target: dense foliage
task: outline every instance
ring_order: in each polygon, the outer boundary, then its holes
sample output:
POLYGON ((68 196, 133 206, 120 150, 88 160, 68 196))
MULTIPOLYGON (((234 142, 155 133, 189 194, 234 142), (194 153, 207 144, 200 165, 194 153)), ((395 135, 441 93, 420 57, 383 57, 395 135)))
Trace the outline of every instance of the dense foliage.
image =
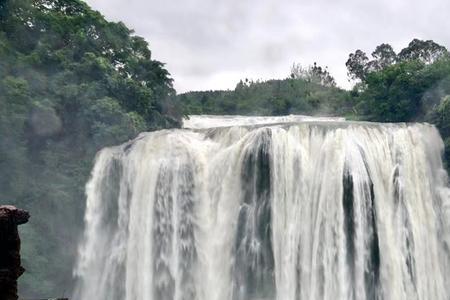
POLYGON ((77 240, 82 226, 84 207, 84 189, 95 153, 101 148, 126 141, 141 131, 178 126, 179 120, 171 79, 161 63, 151 58, 151 53, 146 42, 121 23, 108 22, 99 13, 92 10, 83 2, 76 0, 9 0, 0 3, 0 201, 17 205, 30 211, 32 217, 29 225, 22 227, 24 265, 27 270, 20 283, 21 295, 27 297, 63 296, 71 286, 73 261, 77 248, 77 240))
POLYGON ((445 143, 445 160, 448 170, 450 170, 450 81, 450 55, 446 48, 432 41, 423 41, 415 39, 397 54, 386 44, 379 45, 372 55, 373 60, 369 61, 366 54, 360 50, 350 55, 347 64, 350 76, 359 80, 352 92, 354 98, 356 117, 365 120, 387 122, 402 122, 423 121, 435 124, 440 131, 445 143), (385 54, 378 55, 380 47, 390 51, 380 51, 385 54))
POLYGON ((320 67, 316 63, 306 69, 297 64, 293 65, 290 76, 283 80, 253 81, 247 79, 239 82, 233 91, 218 91, 190 92, 178 95, 179 101, 184 107, 187 114, 232 114, 257 115, 315 114, 327 115, 332 114, 345 114, 349 112, 352 106, 348 92, 336 87, 334 79, 325 68, 320 67))

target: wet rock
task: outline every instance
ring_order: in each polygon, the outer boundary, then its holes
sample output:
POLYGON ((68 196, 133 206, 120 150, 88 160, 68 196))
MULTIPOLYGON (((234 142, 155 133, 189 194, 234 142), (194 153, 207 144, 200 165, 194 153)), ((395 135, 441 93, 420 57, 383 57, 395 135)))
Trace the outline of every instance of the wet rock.
POLYGON ((20 253, 20 240, 17 226, 26 223, 30 217, 28 212, 9 205, 1 205, 0 208, 0 299, 5 300, 17 300, 17 280, 23 273, 25 269, 21 266, 20 253))

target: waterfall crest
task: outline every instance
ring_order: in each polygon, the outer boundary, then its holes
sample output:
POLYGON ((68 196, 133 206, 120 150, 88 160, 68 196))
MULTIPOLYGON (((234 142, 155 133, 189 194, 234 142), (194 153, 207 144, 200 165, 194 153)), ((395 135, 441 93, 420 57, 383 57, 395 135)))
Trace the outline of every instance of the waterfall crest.
POLYGON ((78 282, 73 299, 135 300, 140 299, 165 300, 200 300, 389 299, 450 299, 450 194, 441 158, 443 143, 436 129, 428 124, 383 124, 301 116, 273 117, 230 117, 193 116, 184 123, 186 128, 145 133, 123 145, 104 149, 98 153, 91 178, 86 188, 87 200, 84 237, 79 248, 78 262, 74 272, 78 282))

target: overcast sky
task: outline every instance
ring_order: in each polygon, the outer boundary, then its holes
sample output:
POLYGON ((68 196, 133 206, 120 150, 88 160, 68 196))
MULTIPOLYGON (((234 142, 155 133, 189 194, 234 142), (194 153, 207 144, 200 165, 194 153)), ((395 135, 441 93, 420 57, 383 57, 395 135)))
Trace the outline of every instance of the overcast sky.
POLYGON ((390 43, 397 52, 415 38, 432 39, 450 49, 450 0, 312 0, 308 1, 264 0, 86 0, 92 7, 98 10, 110 20, 122 21, 149 42, 154 58, 165 63, 174 80, 175 87, 178 93, 192 90, 233 89, 238 81, 245 78, 254 79, 286 78, 294 61, 308 66, 316 61, 321 65, 327 66, 339 85, 347 89, 351 86, 347 79, 345 64, 349 53, 359 48, 370 54, 376 46, 384 42, 390 43))

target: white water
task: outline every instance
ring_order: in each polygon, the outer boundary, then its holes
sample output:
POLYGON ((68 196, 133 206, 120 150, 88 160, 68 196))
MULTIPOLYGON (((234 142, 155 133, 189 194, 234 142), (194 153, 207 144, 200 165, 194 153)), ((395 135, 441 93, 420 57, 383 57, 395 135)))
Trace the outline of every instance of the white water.
POLYGON ((255 116, 252 117, 248 116, 224 115, 226 116, 206 115, 196 115, 183 120, 183 128, 190 129, 198 129, 222 127, 241 126, 269 125, 273 125, 283 123, 296 123, 310 121, 318 122, 339 121, 345 121, 345 119, 340 117, 314 117, 303 115, 272 116, 271 117, 255 116))
POLYGON ((142 134, 132 142, 116 147, 104 149, 98 155, 87 190, 86 227, 75 273, 79 281, 73 299, 128 300, 246 300, 275 299, 279 300, 308 299, 450 299, 450 196, 440 156, 443 148, 442 140, 434 127, 427 124, 382 124, 347 122, 337 119, 315 119, 293 116, 282 118, 260 118, 194 116, 184 125, 193 129, 166 130, 142 134))

